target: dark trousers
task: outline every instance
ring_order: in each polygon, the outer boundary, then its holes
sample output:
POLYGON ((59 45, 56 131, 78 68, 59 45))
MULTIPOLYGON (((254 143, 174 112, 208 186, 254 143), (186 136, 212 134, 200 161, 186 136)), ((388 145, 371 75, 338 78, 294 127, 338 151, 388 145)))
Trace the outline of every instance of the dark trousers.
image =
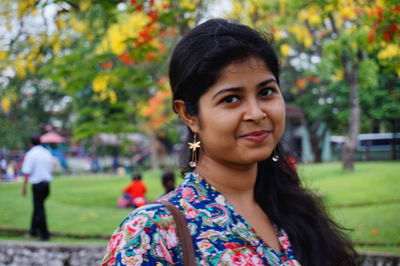
POLYGON ((50 192, 49 182, 40 182, 40 183, 32 185, 33 197, 33 212, 30 233, 33 236, 40 236, 41 239, 49 239, 49 234, 47 226, 46 219, 45 208, 44 203, 50 192))

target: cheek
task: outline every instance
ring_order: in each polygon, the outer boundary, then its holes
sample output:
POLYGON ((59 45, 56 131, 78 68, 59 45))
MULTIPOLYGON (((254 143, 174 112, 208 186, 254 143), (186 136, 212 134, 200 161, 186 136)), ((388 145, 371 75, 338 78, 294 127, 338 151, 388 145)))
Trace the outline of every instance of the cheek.
POLYGON ((285 107, 284 103, 280 104, 279 104, 270 112, 271 118, 276 128, 278 133, 283 136, 283 132, 285 128, 285 122, 286 118, 285 107))
POLYGON ((230 134, 237 127, 238 123, 238 117, 236 113, 232 111, 224 110, 218 110, 209 108, 211 109, 201 112, 200 121, 200 131, 209 135, 209 137, 215 134, 230 134))
POLYGON ((280 123, 278 135, 277 138, 278 136, 278 142, 281 139, 284 134, 285 128, 285 116, 283 116, 280 123))
POLYGON ((280 111, 279 113, 279 117, 278 119, 280 122, 282 128, 284 131, 286 118, 285 106, 283 106, 280 111))
POLYGON ((201 138, 204 145, 203 147, 220 146, 231 145, 230 140, 234 140, 235 135, 238 125, 237 117, 231 112, 220 112, 202 112, 202 117, 206 119, 201 119, 199 134, 200 139, 201 138))

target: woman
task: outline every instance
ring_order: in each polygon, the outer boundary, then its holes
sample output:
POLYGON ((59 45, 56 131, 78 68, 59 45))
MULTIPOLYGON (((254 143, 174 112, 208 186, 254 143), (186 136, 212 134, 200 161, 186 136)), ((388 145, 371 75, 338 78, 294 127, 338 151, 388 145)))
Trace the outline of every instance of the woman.
MULTIPOLYGON (((289 165, 279 143, 284 131, 285 121, 285 105, 279 86, 279 66, 277 57, 270 44, 262 35, 246 26, 214 18, 194 28, 178 44, 172 56, 169 75, 173 96, 173 108, 189 128, 190 160, 186 165, 187 173, 184 184, 160 199, 171 202, 184 213, 192 238, 197 264, 202 265, 356 265, 354 250, 340 232, 341 228, 328 218, 311 193, 302 187, 294 168, 289 165)), ((176 228, 169 211, 160 204, 152 204, 138 209, 125 219, 112 237, 104 260, 104 264, 133 265, 147 264, 152 265, 182 265, 182 250, 176 235, 176 228)))

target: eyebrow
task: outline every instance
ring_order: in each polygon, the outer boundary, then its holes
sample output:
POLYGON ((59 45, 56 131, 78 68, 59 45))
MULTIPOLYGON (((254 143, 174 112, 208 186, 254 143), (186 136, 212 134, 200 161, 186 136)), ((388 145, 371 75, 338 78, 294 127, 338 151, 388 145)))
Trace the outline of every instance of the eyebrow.
MULTIPOLYGON (((244 89, 244 87, 231 87, 233 88, 228 88, 220 90, 215 94, 212 96, 212 100, 213 99, 218 96, 218 95, 223 94, 227 92, 238 92, 244 89)), ((262 87, 272 82, 273 82, 277 83, 275 78, 271 78, 261 82, 255 87, 259 88, 262 87)))

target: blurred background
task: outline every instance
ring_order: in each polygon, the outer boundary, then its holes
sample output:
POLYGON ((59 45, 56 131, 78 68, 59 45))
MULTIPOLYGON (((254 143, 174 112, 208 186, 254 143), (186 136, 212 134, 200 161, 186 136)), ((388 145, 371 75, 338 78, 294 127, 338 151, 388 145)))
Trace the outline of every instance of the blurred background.
POLYGON ((400 39, 400 4, 398 0, 245 0, 190 0, 91 0, 1 0, 0 5, 0 154, 1 158, 0 207, 0 241, 27 241, 22 236, 29 226, 31 201, 20 196, 21 166, 32 133, 41 133, 43 144, 51 150, 57 165, 50 198, 47 202, 48 224, 55 243, 93 243, 104 245, 114 229, 131 210, 117 208, 117 199, 133 173, 140 172, 148 189, 147 197, 150 201, 163 194, 161 175, 164 170, 172 169, 178 178, 180 142, 186 134, 183 126, 171 109, 171 96, 167 76, 169 56, 178 40, 192 27, 210 18, 222 17, 254 27, 272 39, 282 65, 281 86, 287 105, 287 126, 284 139, 305 186, 316 191, 337 221, 352 230, 348 232, 359 250, 400 254, 400 39))

